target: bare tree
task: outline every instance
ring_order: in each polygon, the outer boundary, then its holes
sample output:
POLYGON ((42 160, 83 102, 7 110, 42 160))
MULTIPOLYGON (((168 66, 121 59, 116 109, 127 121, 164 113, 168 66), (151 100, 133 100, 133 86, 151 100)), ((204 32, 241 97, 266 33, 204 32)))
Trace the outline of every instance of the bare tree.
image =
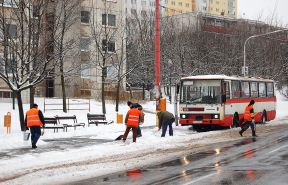
POLYGON ((55 19, 54 30, 54 46, 55 60, 58 60, 60 73, 61 87, 62 88, 63 112, 67 112, 66 97, 67 97, 66 93, 65 82, 65 76, 70 75, 77 71, 78 68, 69 67, 64 70, 64 62, 69 59, 65 59, 73 54, 71 51, 75 52, 73 48, 76 48, 76 37, 71 37, 73 30, 71 30, 77 21, 79 22, 80 10, 80 1, 76 0, 58 0, 55 9, 57 11, 55 19))
POLYGON ((12 0, 9 9, 5 8, 5 4, 2 2, 0 13, 0 30, 3 34, 3 43, 2 41, 3 55, 1 65, 0 77, 16 95, 18 105, 21 130, 24 131, 26 127, 24 121, 24 116, 22 100, 22 92, 30 88, 31 89, 44 80, 47 75, 52 71, 53 71, 56 64, 48 54, 47 49, 50 47, 46 37, 45 30, 47 27, 45 18, 50 9, 51 11, 49 1, 43 0, 36 1, 30 0, 12 0))

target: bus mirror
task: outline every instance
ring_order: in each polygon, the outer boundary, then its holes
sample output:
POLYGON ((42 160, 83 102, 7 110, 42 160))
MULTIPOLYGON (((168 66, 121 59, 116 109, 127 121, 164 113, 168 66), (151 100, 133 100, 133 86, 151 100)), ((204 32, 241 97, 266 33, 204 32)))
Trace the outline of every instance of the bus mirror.
POLYGON ((180 86, 178 83, 176 86, 176 93, 179 94, 180 86))

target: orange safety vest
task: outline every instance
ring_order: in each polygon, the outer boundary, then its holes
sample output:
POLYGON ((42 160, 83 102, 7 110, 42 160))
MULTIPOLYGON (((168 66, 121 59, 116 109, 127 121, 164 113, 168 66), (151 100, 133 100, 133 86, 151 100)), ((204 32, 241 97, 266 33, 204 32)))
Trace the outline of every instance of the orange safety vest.
POLYGON ((30 109, 29 112, 28 110, 26 114, 27 118, 27 127, 36 126, 43 126, 43 124, 40 120, 38 113, 39 113, 39 110, 35 108, 30 109))
POLYGON ((128 111, 128 115, 127 126, 134 127, 138 127, 139 125, 141 112, 137 109, 131 109, 128 111))
POLYGON ((251 106, 248 106, 245 108, 244 121, 252 121, 253 118, 254 120, 254 113, 250 113, 251 109, 253 109, 253 105, 249 105, 251 106))

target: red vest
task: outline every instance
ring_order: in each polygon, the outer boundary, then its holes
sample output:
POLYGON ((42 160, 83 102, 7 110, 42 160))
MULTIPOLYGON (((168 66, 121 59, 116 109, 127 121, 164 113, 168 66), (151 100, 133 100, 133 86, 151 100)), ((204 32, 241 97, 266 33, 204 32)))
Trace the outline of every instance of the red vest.
POLYGON ((133 108, 135 109, 131 109, 128 111, 128 115, 127 126, 134 127, 138 127, 139 125, 141 112, 137 109, 133 108))
POLYGON ((244 117, 244 121, 252 121, 253 118, 254 120, 254 113, 250 113, 251 109, 253 109, 253 105, 249 105, 251 106, 247 106, 245 109, 244 117))
POLYGON ((38 114, 39 112, 39 110, 35 108, 30 109, 29 112, 28 110, 26 114, 27 118, 27 127, 36 126, 43 126, 42 122, 41 122, 38 114))

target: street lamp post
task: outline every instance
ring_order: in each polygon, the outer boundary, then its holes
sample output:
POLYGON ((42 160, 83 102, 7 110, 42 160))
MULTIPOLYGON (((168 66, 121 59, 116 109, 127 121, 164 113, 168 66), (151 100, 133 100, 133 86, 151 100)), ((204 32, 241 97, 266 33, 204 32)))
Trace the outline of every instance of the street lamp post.
POLYGON ((248 73, 248 67, 246 67, 246 45, 250 39, 263 36, 272 34, 284 31, 287 31, 288 29, 287 27, 287 29, 277 30, 270 32, 262 34, 254 35, 247 38, 244 43, 244 51, 243 53, 244 57, 244 61, 242 71, 243 76, 245 77, 248 73))

